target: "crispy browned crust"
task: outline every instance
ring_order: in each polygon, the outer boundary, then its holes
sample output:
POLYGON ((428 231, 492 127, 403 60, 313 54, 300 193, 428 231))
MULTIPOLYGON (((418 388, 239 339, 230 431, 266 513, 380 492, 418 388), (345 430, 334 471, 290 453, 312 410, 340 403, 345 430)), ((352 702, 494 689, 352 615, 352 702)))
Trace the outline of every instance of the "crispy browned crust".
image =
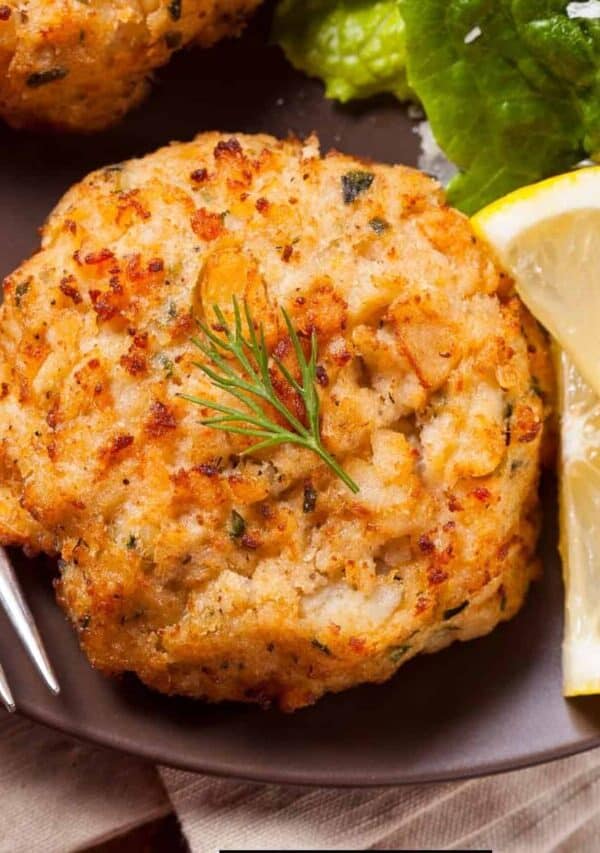
POLYGON ((208 135, 93 174, 66 195, 44 228, 43 249, 7 279, 0 319, 0 462, 4 475, 0 498, 0 542, 62 555, 59 595, 93 664, 108 672, 133 671, 158 690, 219 700, 276 701, 288 709, 310 703, 325 691, 386 679, 411 656, 483 634, 518 610, 536 569, 537 489, 548 371, 545 345, 527 315, 463 216, 447 207, 437 184, 412 169, 361 163, 341 154, 319 157, 316 140, 279 142, 269 137, 208 135), (268 345, 294 368, 279 306, 284 305, 303 336, 318 333, 323 440, 362 488, 356 497, 312 453, 288 446, 240 459, 250 440, 201 426, 203 411, 176 396, 180 391, 218 399, 219 394, 192 362, 200 356, 190 343, 195 315, 212 322, 215 302, 228 312, 235 293, 264 324, 268 345), (348 175, 358 168, 374 176, 353 199, 347 197, 348 175), (230 535, 233 509, 246 520, 243 535, 230 535), (305 510, 306 488, 316 492, 316 505, 305 510))
POLYGON ((94 0, 93 4, 78 0, 6 0, 0 7, 0 114, 14 127, 50 127, 63 130, 96 131, 117 121, 148 94, 151 72, 166 63, 174 51, 193 42, 208 46, 225 36, 238 34, 260 0, 94 0))

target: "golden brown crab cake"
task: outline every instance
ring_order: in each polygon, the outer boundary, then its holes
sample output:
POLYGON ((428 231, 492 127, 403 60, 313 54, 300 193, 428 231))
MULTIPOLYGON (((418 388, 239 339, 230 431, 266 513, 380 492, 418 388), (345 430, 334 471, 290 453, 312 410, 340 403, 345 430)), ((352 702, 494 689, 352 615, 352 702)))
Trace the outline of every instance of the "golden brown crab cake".
MULTIPOLYGON (((92 663, 106 672, 132 671, 156 689, 214 700, 275 701, 288 710, 313 702, 323 693, 388 678, 411 656, 484 634, 517 612, 536 569, 539 461, 546 407, 543 384, 547 361, 543 340, 528 343, 523 307, 464 217, 447 206, 438 184, 413 169, 366 163, 338 153, 320 157, 317 139, 280 141, 264 135, 230 137, 214 133, 94 173, 67 193, 44 227, 42 249, 5 280, 0 332, 1 542, 61 555, 59 596, 92 663), (287 444, 242 457, 252 439, 202 425, 209 411, 180 398, 181 392, 232 404, 192 362, 203 357, 191 343, 197 316, 222 333, 212 310, 217 303, 228 317, 235 295, 265 327, 266 347, 295 368, 281 306, 304 341, 316 332, 322 441, 361 488, 356 495, 311 451, 287 444)), ((298 404, 282 381, 275 383, 286 405, 298 404)))
POLYGON ((132 107, 140 102, 148 92, 151 72, 168 61, 174 51, 193 42, 207 47, 226 35, 237 35, 260 0, 84 0, 5 0, 0 6, 0 114, 14 127, 48 126, 66 130, 96 131, 116 122, 132 107))

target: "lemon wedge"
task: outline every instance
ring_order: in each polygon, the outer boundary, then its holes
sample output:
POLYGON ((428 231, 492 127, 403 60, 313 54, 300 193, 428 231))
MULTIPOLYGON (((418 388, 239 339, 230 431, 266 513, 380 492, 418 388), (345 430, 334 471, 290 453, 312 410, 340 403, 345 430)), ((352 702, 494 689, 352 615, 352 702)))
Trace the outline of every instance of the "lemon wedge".
POLYGON ((600 168, 589 168, 563 175, 514 192, 478 213, 472 220, 475 231, 492 246, 502 266, 512 274, 523 301, 557 341, 556 360, 561 406, 561 529, 560 544, 565 584, 565 623, 563 647, 563 688, 566 696, 600 693, 600 168))
POLYGON ((590 385, 600 396, 600 166, 572 172, 519 190, 488 206, 471 220, 476 232, 492 245, 501 263, 515 278, 521 298, 537 318, 549 331, 567 353, 590 385))
POLYGON ((600 692, 600 417, 600 399, 590 387, 566 354, 562 352, 557 354, 557 369, 562 417, 561 432, 561 527, 560 544, 566 592, 563 652, 563 680, 564 692, 566 696, 585 695, 600 692))

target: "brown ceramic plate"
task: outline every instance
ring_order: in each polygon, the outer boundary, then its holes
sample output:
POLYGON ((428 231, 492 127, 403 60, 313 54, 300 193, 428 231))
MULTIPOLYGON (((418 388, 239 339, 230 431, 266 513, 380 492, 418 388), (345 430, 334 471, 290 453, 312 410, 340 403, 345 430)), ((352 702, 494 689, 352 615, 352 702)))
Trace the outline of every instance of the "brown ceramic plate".
MULTIPOLYGON (((237 705, 214 706, 153 694, 132 678, 110 681, 93 671, 80 651, 72 630, 53 600, 52 584, 53 566, 43 559, 29 562, 14 554, 23 585, 62 685, 61 697, 52 697, 44 688, 3 617, 0 613, 0 656, 22 713, 69 733, 171 765, 204 772, 270 781, 330 785, 377 785, 458 778, 523 766, 582 750, 600 743, 600 703, 593 700, 566 702, 561 695, 560 653, 562 597, 560 566, 555 543, 556 499, 552 481, 544 484, 546 526, 541 546, 545 570, 519 617, 486 638, 410 662, 386 685, 364 687, 326 698, 314 707, 289 715, 237 705)), ((344 109, 323 100, 321 86, 292 71, 276 47, 264 47, 269 13, 266 9, 245 38, 209 51, 180 55, 161 75, 152 98, 120 126, 98 137, 45 137, 0 130, 0 193, 1 273, 9 273, 37 244, 36 230, 65 189, 93 168, 150 151, 172 139, 186 140, 201 130, 264 131, 276 134, 319 132, 323 145, 382 160, 416 163, 417 142, 409 119, 394 101, 382 100, 344 109)))

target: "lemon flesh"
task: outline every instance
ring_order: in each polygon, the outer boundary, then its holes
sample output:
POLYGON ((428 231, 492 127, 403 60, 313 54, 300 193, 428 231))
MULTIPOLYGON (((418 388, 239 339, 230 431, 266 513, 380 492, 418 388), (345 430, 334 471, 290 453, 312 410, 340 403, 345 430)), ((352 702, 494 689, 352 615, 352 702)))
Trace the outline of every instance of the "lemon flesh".
POLYGON ((520 296, 535 316, 550 332, 570 357, 588 383, 600 396, 600 168, 589 168, 548 180, 515 192, 486 208, 473 218, 474 229, 491 244, 503 266, 514 276, 520 296))
POLYGON ((562 417, 561 428, 561 525, 560 545, 566 591, 563 653, 563 674, 564 692, 566 696, 583 695, 600 692, 600 399, 590 387, 566 354, 561 352, 557 360, 562 417))
POLYGON ((503 267, 513 275, 523 301, 558 342, 556 360, 561 406, 561 530, 560 543, 565 585, 565 622, 563 648, 563 682, 565 696, 600 694, 600 167, 572 173, 520 190, 486 208, 472 220, 476 232, 490 243, 503 267))

